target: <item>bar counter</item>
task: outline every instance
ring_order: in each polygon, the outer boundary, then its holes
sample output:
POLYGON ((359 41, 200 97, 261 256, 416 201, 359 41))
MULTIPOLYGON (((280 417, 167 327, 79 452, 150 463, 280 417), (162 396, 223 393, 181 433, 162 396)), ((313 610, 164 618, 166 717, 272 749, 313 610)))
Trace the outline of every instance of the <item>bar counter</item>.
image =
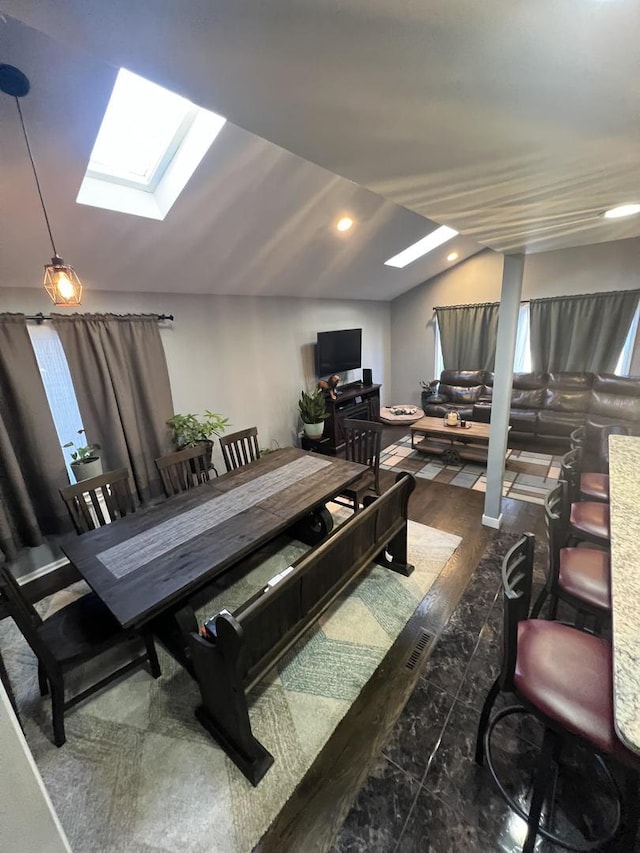
POLYGON ((614 671, 614 712, 616 729, 620 738, 628 748, 640 754, 640 437, 613 435, 609 439, 609 458, 611 526, 612 624, 614 671))

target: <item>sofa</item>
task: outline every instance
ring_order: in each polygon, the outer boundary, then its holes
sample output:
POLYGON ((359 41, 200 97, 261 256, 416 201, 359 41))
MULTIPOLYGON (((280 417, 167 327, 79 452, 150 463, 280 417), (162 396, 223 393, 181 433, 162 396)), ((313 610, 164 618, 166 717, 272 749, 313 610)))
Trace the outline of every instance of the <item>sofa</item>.
MULTIPOLYGON (((611 374, 565 372, 555 373, 534 372, 514 374, 511 397, 509 446, 533 449, 552 449, 560 452, 569 449, 571 432, 584 425, 590 442, 599 441, 603 428, 614 424, 624 426, 627 433, 640 435, 640 377, 622 377, 611 374)), ((422 395, 422 407, 426 416, 441 417, 449 410, 455 409, 463 419, 489 423, 493 388, 493 372, 480 370, 443 370, 435 394, 425 390, 422 395)))

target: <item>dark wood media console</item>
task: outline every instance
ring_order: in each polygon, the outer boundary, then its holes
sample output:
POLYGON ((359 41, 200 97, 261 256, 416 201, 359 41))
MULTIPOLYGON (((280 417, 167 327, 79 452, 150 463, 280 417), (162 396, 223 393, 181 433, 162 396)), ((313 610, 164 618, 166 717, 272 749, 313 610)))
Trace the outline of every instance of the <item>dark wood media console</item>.
POLYGON ((415 487, 415 479, 407 473, 400 473, 393 487, 379 497, 365 497, 365 509, 353 515, 315 548, 277 576, 233 613, 223 609, 205 623, 205 637, 194 633, 189 635, 191 658, 203 701, 195 715, 253 785, 257 785, 275 759, 253 734, 249 717, 246 693, 268 673, 349 584, 373 561, 406 576, 413 570, 407 559, 407 526, 409 498, 415 487))
POLYGON ((325 395, 327 409, 330 417, 325 421, 323 439, 329 439, 328 442, 323 441, 320 452, 334 455, 342 450, 345 445, 344 428, 343 424, 345 419, 354 418, 363 420, 378 421, 380 409, 380 384, 365 385, 357 381, 338 389, 339 393, 336 400, 332 400, 329 395, 325 395))

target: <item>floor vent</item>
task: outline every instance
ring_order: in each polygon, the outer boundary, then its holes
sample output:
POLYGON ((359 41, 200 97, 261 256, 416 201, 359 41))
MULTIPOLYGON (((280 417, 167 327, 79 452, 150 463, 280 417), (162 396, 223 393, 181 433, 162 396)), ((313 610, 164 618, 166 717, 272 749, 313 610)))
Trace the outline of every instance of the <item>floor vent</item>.
POLYGON ((413 670, 428 647, 430 646, 434 639, 434 635, 424 630, 421 630, 420 634, 406 664, 406 669, 413 670))

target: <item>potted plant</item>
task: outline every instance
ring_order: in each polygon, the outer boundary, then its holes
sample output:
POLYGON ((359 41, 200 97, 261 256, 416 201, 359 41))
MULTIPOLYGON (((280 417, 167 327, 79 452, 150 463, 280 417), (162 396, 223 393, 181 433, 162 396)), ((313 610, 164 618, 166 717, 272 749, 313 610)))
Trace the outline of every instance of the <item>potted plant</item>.
POLYGON ((204 444, 207 448, 207 456, 210 464, 213 445, 212 436, 223 434, 228 423, 228 418, 224 418, 219 414, 206 410, 202 416, 193 413, 181 414, 176 414, 166 422, 171 429, 174 444, 177 450, 204 444))
MULTIPOLYGON (((96 443, 90 443, 82 446, 76 445, 73 440, 64 444, 62 448, 74 448, 71 453, 71 467, 77 482, 79 482, 103 474, 102 463, 99 455, 96 451, 100 451, 100 445, 96 443)), ((81 429, 77 431, 79 435, 85 434, 85 430, 81 429)))
POLYGON ((301 419, 303 423, 306 435, 310 438, 318 438, 322 435, 324 427, 324 421, 329 417, 322 389, 317 388, 310 394, 303 390, 298 403, 301 419))

